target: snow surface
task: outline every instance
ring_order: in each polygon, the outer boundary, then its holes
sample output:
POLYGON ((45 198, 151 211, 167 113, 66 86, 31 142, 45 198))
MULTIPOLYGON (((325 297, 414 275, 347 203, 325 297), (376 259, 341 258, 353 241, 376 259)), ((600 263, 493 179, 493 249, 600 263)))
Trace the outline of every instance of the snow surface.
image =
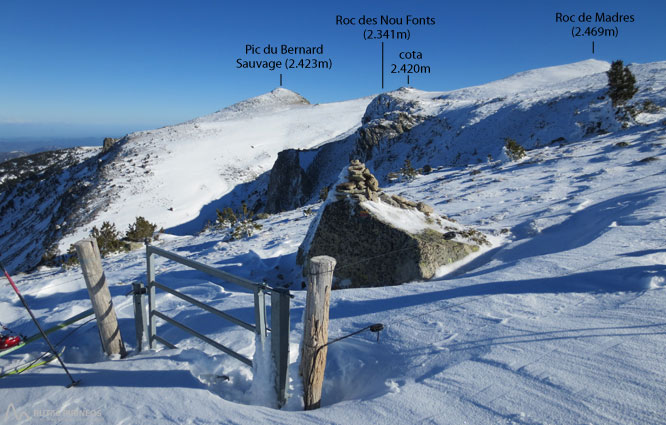
MULTIPOLYGON (((321 410, 303 412, 297 370, 305 295, 295 257, 312 218, 299 209, 262 219, 263 230, 249 239, 223 243, 223 231, 209 231, 193 236, 163 236, 158 243, 163 248, 250 279, 292 288, 291 333, 291 398, 282 410, 275 409, 266 392, 253 383, 253 370, 161 321, 157 333, 181 348, 132 353, 124 360, 109 360, 101 353, 94 323, 86 324, 64 341, 66 363, 82 385, 65 390, 66 377, 54 363, 20 375, 0 379, 0 421, 11 402, 17 413, 32 416, 24 423, 203 424, 230 423, 368 423, 665 424, 666 378, 666 247, 666 126, 660 120, 646 119, 629 128, 530 150, 530 161, 512 162, 491 161, 465 167, 443 168, 409 182, 394 184, 384 190, 433 205, 438 212, 504 241, 439 279, 390 287, 338 290, 331 293, 329 339, 338 338, 375 322, 386 325, 378 340, 368 331, 329 346, 321 410), (71 416, 85 409, 96 417, 71 416), (54 411, 48 419, 37 415, 54 411)), ((14 277, 41 322, 47 327, 90 307, 80 270, 46 269, 14 277)), ((252 295, 165 260, 156 262, 160 282, 253 323, 252 295)), ((254 334, 221 321, 160 291, 156 300, 159 310, 247 356, 266 359, 265 351, 256 355, 254 334)), ((127 348, 135 348, 132 302, 126 295, 130 282, 145 280, 145 255, 139 250, 103 260, 127 348)), ((4 290, 0 295, 2 323, 29 335, 35 331, 15 296, 4 290)), ((666 80, 663 63, 644 67, 654 82, 653 100, 664 106, 663 84, 666 80)), ((45 347, 34 344, 0 359, 2 369, 27 361, 45 347)), ((53 334, 52 341, 60 341, 72 328, 53 334)), ((557 80, 548 71, 544 81, 557 80)), ((537 70, 526 74, 537 81, 537 70)), ((269 382, 264 374, 256 382, 269 382)))
POLYGON ((458 223, 451 222, 447 220, 437 223, 434 218, 429 221, 427 216, 423 213, 415 209, 404 209, 392 206, 382 202, 363 201, 360 205, 371 213, 381 221, 411 234, 418 234, 427 229, 434 230, 442 233, 446 231, 445 226, 451 227, 454 229, 463 229, 458 223))

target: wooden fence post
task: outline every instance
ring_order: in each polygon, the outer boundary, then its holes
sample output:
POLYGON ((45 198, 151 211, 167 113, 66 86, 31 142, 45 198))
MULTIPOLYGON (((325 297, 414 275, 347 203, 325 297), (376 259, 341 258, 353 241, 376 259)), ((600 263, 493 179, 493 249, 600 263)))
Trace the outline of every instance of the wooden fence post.
POLYGON ((119 354, 122 358, 127 355, 122 339, 117 319, 105 276, 102 267, 101 258, 96 239, 91 238, 78 241, 75 246, 91 301, 96 318, 102 344, 102 348, 107 355, 119 354))
POLYGON ((321 401, 321 393, 325 369, 327 350, 324 346, 328 340, 329 305, 333 274, 336 262, 334 258, 327 256, 320 256, 311 258, 308 265, 308 284, 307 291, 303 342, 302 347, 302 357, 300 367, 300 373, 303 378, 305 411, 319 408, 321 401))

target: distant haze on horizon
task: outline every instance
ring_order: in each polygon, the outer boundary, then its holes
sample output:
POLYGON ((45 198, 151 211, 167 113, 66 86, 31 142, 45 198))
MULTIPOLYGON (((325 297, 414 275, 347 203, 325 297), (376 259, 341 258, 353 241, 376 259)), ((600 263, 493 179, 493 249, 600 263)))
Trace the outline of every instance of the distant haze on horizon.
POLYGON ((102 146, 103 138, 97 137, 18 137, 14 138, 8 137, 0 137, 0 154, 15 152, 21 152, 29 154, 50 150, 67 148, 88 146, 92 147, 97 146, 102 146))
POLYGON ((125 125, 121 124, 111 125, 106 124, 102 125, 80 124, 44 123, 4 123, 0 122, 0 143, 8 140, 17 141, 21 139, 69 139, 96 138, 112 137, 117 138, 136 131, 147 130, 160 127, 167 125, 177 124, 175 123, 147 123, 144 125, 137 124, 125 125))

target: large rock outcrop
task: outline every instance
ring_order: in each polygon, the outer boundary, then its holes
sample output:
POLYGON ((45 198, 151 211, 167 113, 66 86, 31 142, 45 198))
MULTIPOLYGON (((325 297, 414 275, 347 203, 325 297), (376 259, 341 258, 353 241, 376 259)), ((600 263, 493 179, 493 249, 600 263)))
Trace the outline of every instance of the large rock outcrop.
POLYGON ((300 151, 293 149, 288 149, 278 153, 278 157, 271 171, 270 177, 267 190, 265 211, 271 213, 276 213, 297 208, 305 202, 311 189, 311 183, 300 163, 300 151))
POLYGON ((303 243, 299 249, 298 261, 304 263, 310 258, 320 255, 328 255, 336 258, 337 264, 334 275, 337 287, 361 287, 395 285, 416 280, 431 279, 441 266, 455 262, 478 250, 480 245, 489 243, 482 234, 443 217, 437 216, 429 205, 381 192, 376 179, 360 161, 352 161, 343 180, 336 187, 313 222, 303 243))
POLYGON ((368 106, 362 120, 362 126, 357 131, 358 136, 353 156, 365 161, 373 159, 373 151, 380 143, 398 139, 404 134, 423 121, 423 117, 414 113, 418 106, 416 102, 403 99, 399 96, 409 93, 410 89, 402 88, 394 93, 384 93, 377 96, 368 106))
POLYGON ((103 142, 102 153, 106 153, 106 152, 110 151, 113 146, 114 145, 122 139, 118 138, 115 138, 107 137, 103 139, 103 142))

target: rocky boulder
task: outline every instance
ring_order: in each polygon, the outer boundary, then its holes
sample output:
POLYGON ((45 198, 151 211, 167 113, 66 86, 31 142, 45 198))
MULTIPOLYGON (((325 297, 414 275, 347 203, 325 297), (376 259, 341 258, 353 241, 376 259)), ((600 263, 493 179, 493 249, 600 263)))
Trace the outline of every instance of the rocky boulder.
POLYGON ((103 141, 103 145, 102 152, 105 153, 109 151, 117 142, 121 140, 116 138, 106 137, 103 141))
POLYGON ((480 246, 488 243, 484 235, 448 219, 436 215, 433 208, 425 203, 412 201, 399 196, 385 194, 379 188, 375 178, 360 161, 353 161, 315 218, 298 253, 298 260, 302 265, 314 256, 327 255, 334 257, 337 261, 334 277, 336 287, 365 287, 394 285, 412 281, 432 278, 440 267, 457 261, 478 250, 480 246))

